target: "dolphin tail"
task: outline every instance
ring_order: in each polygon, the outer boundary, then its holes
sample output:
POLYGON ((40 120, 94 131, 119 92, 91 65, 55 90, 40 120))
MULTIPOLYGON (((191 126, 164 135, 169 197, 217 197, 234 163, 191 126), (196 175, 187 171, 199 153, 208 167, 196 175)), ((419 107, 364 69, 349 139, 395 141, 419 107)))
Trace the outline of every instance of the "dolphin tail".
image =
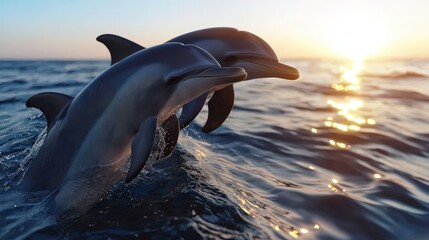
POLYGON ((209 114, 206 123, 202 129, 202 132, 208 133, 218 128, 225 121, 232 109, 234 101, 234 92, 233 85, 229 86, 215 92, 210 100, 209 99, 208 106, 209 114))
POLYGON ((110 53, 111 57, 111 65, 112 65, 133 54, 145 48, 136 43, 133 42, 129 40, 119 36, 111 34, 104 34, 97 37, 96 40, 104 44, 108 49, 110 53))
POLYGON ((42 111, 46 118, 48 131, 51 127, 53 122, 55 119, 66 105, 73 100, 73 97, 64 94, 52 92, 45 92, 41 93, 31 96, 26 102, 26 106, 36 108, 42 111))
POLYGON ((141 124, 138 131, 133 140, 131 147, 131 162, 129 170, 126 177, 125 182, 128 183, 135 179, 142 169, 147 161, 150 155, 153 143, 155 138, 157 123, 157 117, 155 116, 147 119, 141 124))
POLYGON ((207 92, 202 95, 196 98, 190 102, 184 105, 179 119, 180 125, 180 129, 182 129, 188 126, 196 117, 204 106, 206 99, 209 93, 210 92, 207 92))

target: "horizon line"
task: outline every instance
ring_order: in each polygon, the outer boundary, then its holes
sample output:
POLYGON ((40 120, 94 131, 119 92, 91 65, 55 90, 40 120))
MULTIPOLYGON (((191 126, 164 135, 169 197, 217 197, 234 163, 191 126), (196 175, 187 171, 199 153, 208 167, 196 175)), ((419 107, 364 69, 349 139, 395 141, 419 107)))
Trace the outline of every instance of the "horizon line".
MULTIPOLYGON (((0 56, 0 61, 4 62, 7 61, 110 61, 110 58, 1 58, 0 56)), ((279 61, 289 61, 312 60, 317 60, 340 61, 349 61, 352 60, 347 58, 341 57, 325 57, 321 56, 317 57, 308 57, 302 56, 304 57, 279 57, 279 61)), ((414 57, 408 56, 410 57, 371 57, 363 60, 365 61, 394 60, 429 60, 429 56, 422 56, 414 57)))

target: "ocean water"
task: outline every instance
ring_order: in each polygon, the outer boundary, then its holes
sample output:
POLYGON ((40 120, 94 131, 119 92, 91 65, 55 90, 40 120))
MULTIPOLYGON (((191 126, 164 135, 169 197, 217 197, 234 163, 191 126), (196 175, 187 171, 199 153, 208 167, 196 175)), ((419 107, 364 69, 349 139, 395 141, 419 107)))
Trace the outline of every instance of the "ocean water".
POLYGON ((55 192, 22 193, 15 189, 42 143, 46 125, 44 117, 38 110, 25 108, 25 100, 38 92, 55 91, 74 96, 110 64, 104 61, 0 61, 0 239, 236 239, 429 239, 429 60, 376 61, 359 64, 317 60, 289 60, 284 63, 297 67, 303 76, 298 80, 262 79, 235 84, 236 96, 234 109, 222 127, 209 134, 204 134, 199 131, 207 115, 206 107, 195 122, 182 132, 175 152, 167 159, 150 161, 136 180, 127 186, 121 180, 106 190, 107 196, 80 214, 70 213, 58 215, 52 211, 55 192))

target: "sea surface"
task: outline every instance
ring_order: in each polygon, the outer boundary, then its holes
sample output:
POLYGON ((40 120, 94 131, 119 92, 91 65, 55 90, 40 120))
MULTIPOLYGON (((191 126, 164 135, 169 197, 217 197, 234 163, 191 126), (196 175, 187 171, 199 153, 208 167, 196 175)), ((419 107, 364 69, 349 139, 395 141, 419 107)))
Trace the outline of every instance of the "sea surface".
MULTIPOLYGON (((52 212, 54 193, 46 192, 23 193, 15 190, 42 143, 46 130, 45 118, 39 110, 25 108, 25 100, 39 92, 55 91, 74 96, 110 65, 107 61, 0 61, 0 239, 270 239, 429 239, 429 60, 373 61, 358 63, 318 60, 288 60, 283 62, 299 69, 302 76, 296 81, 268 78, 235 84, 236 96, 234 109, 222 127, 209 134, 202 134, 200 129, 207 116, 207 108, 203 109, 197 120, 182 132, 175 152, 167 159, 150 161, 136 180, 127 185, 121 180, 106 190, 107 196, 82 213, 58 215, 52 212)), ((41 176, 49 176, 50 172, 40 172, 41 176)))

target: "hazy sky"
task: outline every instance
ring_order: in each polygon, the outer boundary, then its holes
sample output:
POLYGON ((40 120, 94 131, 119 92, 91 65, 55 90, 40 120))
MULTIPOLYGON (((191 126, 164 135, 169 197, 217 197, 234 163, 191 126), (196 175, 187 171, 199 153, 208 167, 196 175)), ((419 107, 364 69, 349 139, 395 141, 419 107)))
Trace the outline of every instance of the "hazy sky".
POLYGON ((94 40, 99 34, 111 33, 123 36, 146 46, 153 46, 183 33, 208 27, 225 26, 233 27, 255 33, 267 41, 281 58, 309 58, 334 57, 357 54, 399 58, 410 57, 429 58, 429 0, 355 0, 280 0, 276 1, 268 0, 168 1, 159 0, 151 1, 76 0, 72 1, 50 0, 41 1, 27 0, 0 0, 0 59, 108 59, 108 53, 103 45, 94 40))

